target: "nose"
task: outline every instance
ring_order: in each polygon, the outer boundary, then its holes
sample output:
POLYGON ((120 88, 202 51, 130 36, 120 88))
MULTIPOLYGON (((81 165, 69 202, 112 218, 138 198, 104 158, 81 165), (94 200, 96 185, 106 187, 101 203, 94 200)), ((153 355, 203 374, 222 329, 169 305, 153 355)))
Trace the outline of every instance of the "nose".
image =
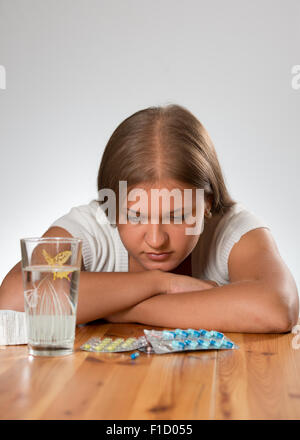
POLYGON ((160 224, 148 224, 147 230, 144 237, 146 243, 149 247, 149 250, 156 250, 160 251, 166 250, 166 248, 168 241, 168 235, 162 228, 160 224))

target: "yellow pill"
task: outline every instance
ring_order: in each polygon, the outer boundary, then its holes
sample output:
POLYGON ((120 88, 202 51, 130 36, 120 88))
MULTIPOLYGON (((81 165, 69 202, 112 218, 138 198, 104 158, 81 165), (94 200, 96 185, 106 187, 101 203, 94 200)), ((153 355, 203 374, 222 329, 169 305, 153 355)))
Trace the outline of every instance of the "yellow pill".
POLYGON ((84 348, 89 349, 91 347, 90 344, 86 344, 85 343, 84 348))

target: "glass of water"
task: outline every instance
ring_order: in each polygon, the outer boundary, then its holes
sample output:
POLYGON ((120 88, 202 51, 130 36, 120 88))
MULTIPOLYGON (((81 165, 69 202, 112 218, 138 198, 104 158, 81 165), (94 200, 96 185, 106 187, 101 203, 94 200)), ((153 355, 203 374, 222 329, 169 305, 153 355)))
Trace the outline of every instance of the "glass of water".
POLYGON ((58 356, 70 354, 73 352, 75 334, 77 302, 82 253, 82 240, 76 238, 54 237, 45 237, 43 238, 24 238, 20 240, 21 248, 24 295, 24 303, 28 341, 28 353, 35 356, 58 356))

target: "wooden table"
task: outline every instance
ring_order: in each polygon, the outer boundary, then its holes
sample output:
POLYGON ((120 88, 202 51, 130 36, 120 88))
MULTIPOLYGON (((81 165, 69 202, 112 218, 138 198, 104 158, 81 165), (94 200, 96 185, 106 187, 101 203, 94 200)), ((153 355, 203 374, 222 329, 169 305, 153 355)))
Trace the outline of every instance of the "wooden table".
POLYGON ((235 350, 215 350, 157 355, 141 353, 137 359, 131 360, 129 353, 93 353, 80 350, 80 346, 92 336, 126 337, 143 335, 143 329, 152 327, 133 324, 111 324, 104 321, 98 321, 76 329, 75 352, 66 357, 47 358, 27 356, 27 345, 0 347, 0 419, 85 419, 124 420, 235 419, 300 419, 300 334, 249 334, 227 333, 226 335, 241 347, 235 350), (293 337, 296 345, 292 346, 293 337))

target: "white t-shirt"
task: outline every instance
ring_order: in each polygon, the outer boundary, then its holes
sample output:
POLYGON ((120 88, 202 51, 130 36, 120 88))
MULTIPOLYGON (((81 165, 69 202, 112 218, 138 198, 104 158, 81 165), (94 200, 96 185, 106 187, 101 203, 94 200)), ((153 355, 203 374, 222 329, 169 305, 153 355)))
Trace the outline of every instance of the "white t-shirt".
MULTIPOLYGON (((111 226, 104 212, 100 207, 97 200, 92 200, 89 204, 73 207, 69 212, 52 223, 50 227, 57 226, 64 228, 74 237, 82 239, 83 243, 82 253, 84 266, 87 271, 94 272, 128 272, 128 253, 122 242, 117 228, 111 226)), ((253 213, 245 208, 243 204, 238 202, 224 214, 214 230, 206 259, 201 251, 200 240, 192 251, 192 276, 201 279, 213 280, 222 285, 229 283, 228 268, 228 258, 233 245, 247 232, 253 229, 264 227, 270 229, 264 221, 253 213)))

